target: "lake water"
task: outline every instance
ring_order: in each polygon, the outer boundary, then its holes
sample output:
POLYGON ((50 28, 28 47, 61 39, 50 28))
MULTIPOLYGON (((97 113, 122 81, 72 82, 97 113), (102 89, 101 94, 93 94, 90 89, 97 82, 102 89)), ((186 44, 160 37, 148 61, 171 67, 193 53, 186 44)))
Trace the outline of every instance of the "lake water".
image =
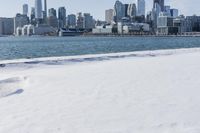
POLYGON ((151 50, 170 49, 185 48, 189 48, 200 47, 200 38, 196 37, 0 37, 0 60, 16 59, 27 58, 52 57, 59 56, 71 56, 76 55, 97 54, 110 53, 125 52, 140 51, 151 50))

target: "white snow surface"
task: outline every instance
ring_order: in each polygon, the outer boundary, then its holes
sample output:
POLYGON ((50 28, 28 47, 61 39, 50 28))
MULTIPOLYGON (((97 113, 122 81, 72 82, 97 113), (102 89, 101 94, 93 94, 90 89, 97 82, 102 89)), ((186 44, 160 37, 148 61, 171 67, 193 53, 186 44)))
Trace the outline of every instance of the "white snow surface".
MULTIPOLYGON (((119 55, 124 58, 118 58, 98 61, 90 61, 66 64, 50 65, 39 64, 35 66, 29 67, 21 65, 16 65, 16 67, 4 67, 0 68, 0 133, 200 133, 200 60, 200 49, 186 49, 182 50, 153 51, 145 52, 137 52, 134 54, 146 55, 151 52, 151 56, 124 56, 135 53, 127 53, 87 56, 87 59, 102 56, 108 57, 119 55)), ((0 63, 21 63, 24 61, 3 61, 0 63)), ((85 56, 73 58, 85 58, 85 56)), ((55 58, 50 60, 57 60, 55 58)))

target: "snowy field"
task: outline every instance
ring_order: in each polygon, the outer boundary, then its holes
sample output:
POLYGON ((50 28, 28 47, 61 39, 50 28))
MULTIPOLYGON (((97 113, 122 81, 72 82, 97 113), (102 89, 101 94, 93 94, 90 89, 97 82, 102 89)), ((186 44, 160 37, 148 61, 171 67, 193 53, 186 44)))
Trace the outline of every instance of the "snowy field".
POLYGON ((0 133, 200 133, 200 49, 184 49, 182 50, 152 51, 114 54, 100 55, 93 55, 74 57, 47 58, 28 60, 1 61, 0 76, 0 133))

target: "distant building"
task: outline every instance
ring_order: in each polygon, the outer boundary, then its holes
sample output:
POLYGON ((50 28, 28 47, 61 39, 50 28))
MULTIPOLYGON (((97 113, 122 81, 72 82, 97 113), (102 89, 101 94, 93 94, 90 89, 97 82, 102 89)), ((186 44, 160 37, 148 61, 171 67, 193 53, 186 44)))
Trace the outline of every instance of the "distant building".
POLYGON ((66 27, 66 11, 65 7, 60 7, 58 10, 58 20, 59 28, 63 28, 66 27))
POLYGON ((35 12, 35 8, 33 6, 31 9, 30 22, 32 25, 36 25, 35 12))
MULTIPOLYGON (((185 22, 186 20, 187 27, 190 27, 192 32, 200 32, 200 16, 194 16, 196 15, 192 16, 187 16, 185 22)), ((189 28, 188 29, 189 31, 189 28)))
POLYGON ((159 5, 162 12, 164 12, 164 8, 165 4, 164 5, 164 0, 154 0, 153 3, 153 8, 156 8, 156 4, 158 4, 159 5))
POLYGON ((117 0, 114 6, 114 21, 117 22, 121 22, 123 17, 125 17, 125 7, 123 3, 118 0, 117 0))
POLYGON ((105 21, 110 24, 111 23, 112 23, 114 16, 114 10, 113 9, 109 9, 105 11, 105 21))
POLYGON ((14 34, 16 34, 16 30, 18 27, 21 28, 25 25, 29 24, 29 19, 27 15, 17 14, 14 18, 14 34))
POLYGON ((168 16, 170 17, 171 15, 170 6, 165 6, 164 9, 164 11, 167 15, 168 16))
POLYGON ((67 21, 67 26, 70 28, 76 28, 76 15, 72 14, 70 14, 69 16, 68 14, 67 21))
POLYGON ((151 16, 152 21, 152 28, 153 32, 156 32, 157 27, 157 23, 158 17, 161 12, 161 8, 159 4, 157 3, 156 2, 152 11, 152 15, 151 13, 152 17, 151 16))
POLYGON ((14 19, 12 18, 0 18, 0 35, 13 35, 14 31, 14 19))
POLYGON ((48 25, 54 27, 54 28, 58 28, 58 21, 56 11, 54 8, 50 8, 52 9, 49 9, 48 13, 49 15, 48 16, 48 20, 47 21, 48 25))
POLYGON ((93 29, 94 27, 94 23, 93 16, 92 16, 88 13, 84 13, 83 26, 83 28, 89 30, 89 29, 93 29))
POLYGON ((44 0, 44 9, 43 18, 46 19, 47 19, 47 0, 44 0))
POLYGON ((27 15, 28 17, 28 4, 24 4, 23 7, 23 15, 27 15))
POLYGON ((79 29, 83 29, 85 27, 83 25, 85 24, 83 23, 84 19, 82 13, 81 12, 77 14, 77 28, 79 29))
POLYGON ((173 22, 173 18, 168 16, 166 16, 168 15, 164 13, 160 13, 160 14, 157 21, 158 21, 157 24, 157 34, 162 35, 178 34, 178 27, 175 27, 173 22))
POLYGON ((127 14, 131 21, 133 22, 135 19, 137 11, 136 6, 135 4, 129 4, 128 7, 127 14))
POLYGON ((37 23, 42 23, 43 16, 42 5, 42 1, 40 0, 35 0, 35 16, 37 23))
POLYGON ((174 18, 178 17, 178 9, 170 9, 171 16, 174 18))
POLYGON ((137 16, 145 16, 145 0, 138 0, 137 3, 137 10, 138 8, 137 12, 137 16))

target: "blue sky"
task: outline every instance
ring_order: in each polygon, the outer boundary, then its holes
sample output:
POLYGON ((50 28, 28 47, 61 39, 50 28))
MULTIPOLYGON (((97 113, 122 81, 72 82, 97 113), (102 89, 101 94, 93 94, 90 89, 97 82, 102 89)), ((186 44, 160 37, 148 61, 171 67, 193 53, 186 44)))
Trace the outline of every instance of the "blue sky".
MULTIPOLYGON (((88 12, 92 14, 96 19, 104 19, 104 13, 105 9, 107 9, 112 8, 115 2, 115 0, 47 0, 48 2, 48 8, 55 7, 53 8, 57 8, 60 6, 65 6, 67 10, 67 14, 75 13, 75 14, 80 11, 84 12, 88 12)), ((29 6, 30 7, 34 6, 34 0, 0 0, 1 3, 4 3, 0 5, 0 16, 3 17, 11 17, 15 16, 16 12, 22 12, 22 7, 23 3, 27 3, 29 6)), ((195 14, 200 15, 200 10, 199 6, 200 2, 199 0, 166 0, 165 4, 170 5, 174 8, 177 8, 181 11, 179 12, 187 15, 191 15, 195 14)), ((154 0, 146 0, 146 5, 147 10, 150 10, 152 7, 152 1, 154 0)), ((120 0, 124 3, 134 3, 137 1, 135 0, 120 0)))

